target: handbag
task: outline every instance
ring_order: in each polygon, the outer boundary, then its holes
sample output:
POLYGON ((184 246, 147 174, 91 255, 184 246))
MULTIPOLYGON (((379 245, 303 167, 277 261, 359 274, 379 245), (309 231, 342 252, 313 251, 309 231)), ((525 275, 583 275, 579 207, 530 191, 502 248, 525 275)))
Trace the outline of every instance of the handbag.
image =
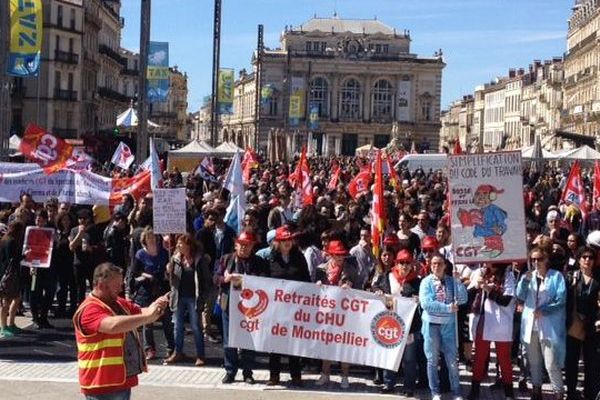
POLYGON ((572 337, 581 341, 585 340, 586 333, 584 321, 576 309, 576 297, 573 302, 573 314, 572 321, 569 327, 567 334, 572 337))

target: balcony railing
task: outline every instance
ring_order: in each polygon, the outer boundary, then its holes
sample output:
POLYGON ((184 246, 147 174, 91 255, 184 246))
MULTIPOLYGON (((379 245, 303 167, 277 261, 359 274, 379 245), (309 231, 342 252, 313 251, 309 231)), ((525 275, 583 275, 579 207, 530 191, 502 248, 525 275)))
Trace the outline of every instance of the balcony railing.
POLYGON ((101 97, 117 101, 117 102, 128 103, 131 99, 125 95, 122 94, 109 88, 103 87, 98 87, 98 93, 101 97))
POLYGON ((59 88, 55 88, 54 93, 54 98, 58 100, 67 101, 77 101, 77 95, 78 95, 77 91, 69 90, 64 90, 59 88))
POLYGON ((103 44, 99 44, 99 50, 100 54, 105 55, 110 58, 111 58, 121 65, 126 66, 127 64, 127 60, 123 57, 119 55, 119 53, 108 46, 103 44))
POLYGON ((62 51, 57 49, 56 51, 55 49, 55 60, 63 63, 72 64, 76 65, 79 64, 79 55, 75 53, 71 52, 62 51))

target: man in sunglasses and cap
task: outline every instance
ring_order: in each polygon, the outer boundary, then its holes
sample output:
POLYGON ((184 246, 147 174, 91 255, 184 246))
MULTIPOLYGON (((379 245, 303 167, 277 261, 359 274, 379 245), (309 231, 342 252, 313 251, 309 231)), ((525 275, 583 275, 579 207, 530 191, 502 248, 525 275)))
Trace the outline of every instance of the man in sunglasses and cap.
POLYGON ((266 261, 255 254, 254 248, 258 241, 255 235, 246 231, 242 231, 235 242, 234 252, 223 256, 218 263, 215 280, 220 289, 219 302, 222 311, 224 358, 224 365, 226 374, 221 383, 228 384, 233 383, 239 367, 242 367, 244 383, 255 384, 252 369, 252 365, 255 355, 253 351, 242 349, 240 353, 242 357, 238 358, 238 349, 229 347, 229 297, 231 288, 238 290, 242 283, 242 275, 250 275, 266 277, 270 276, 269 266, 266 261))

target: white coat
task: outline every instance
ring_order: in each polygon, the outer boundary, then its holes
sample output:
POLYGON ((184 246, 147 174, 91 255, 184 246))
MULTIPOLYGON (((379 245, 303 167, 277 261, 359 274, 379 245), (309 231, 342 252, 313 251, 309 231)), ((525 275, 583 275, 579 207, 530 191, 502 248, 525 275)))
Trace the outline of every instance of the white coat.
MULTIPOLYGON (((514 297, 507 306, 502 306, 487 297, 484 304, 485 321, 484 322, 483 335, 482 339, 486 341, 503 342, 512 342, 513 338, 513 322, 515 310, 515 298, 516 284, 514 275, 508 268, 505 274, 503 295, 514 297)), ((469 316, 469 329, 471 340, 475 340, 477 325, 481 314, 470 313, 469 316)), ((472 274, 470 288, 475 287, 480 276, 482 270, 478 269, 472 274)))

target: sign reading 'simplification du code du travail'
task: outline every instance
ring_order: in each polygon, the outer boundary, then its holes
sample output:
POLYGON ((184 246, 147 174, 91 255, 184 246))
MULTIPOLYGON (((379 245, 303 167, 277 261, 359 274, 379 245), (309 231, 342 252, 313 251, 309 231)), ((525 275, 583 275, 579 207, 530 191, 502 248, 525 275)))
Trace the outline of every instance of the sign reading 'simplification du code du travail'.
POLYGON ((231 289, 229 308, 229 346, 265 352, 291 355, 364 365, 393 370, 398 370, 417 304, 412 298, 394 297, 392 309, 388 309, 384 298, 369 292, 324 285, 244 275, 242 289, 231 289))

